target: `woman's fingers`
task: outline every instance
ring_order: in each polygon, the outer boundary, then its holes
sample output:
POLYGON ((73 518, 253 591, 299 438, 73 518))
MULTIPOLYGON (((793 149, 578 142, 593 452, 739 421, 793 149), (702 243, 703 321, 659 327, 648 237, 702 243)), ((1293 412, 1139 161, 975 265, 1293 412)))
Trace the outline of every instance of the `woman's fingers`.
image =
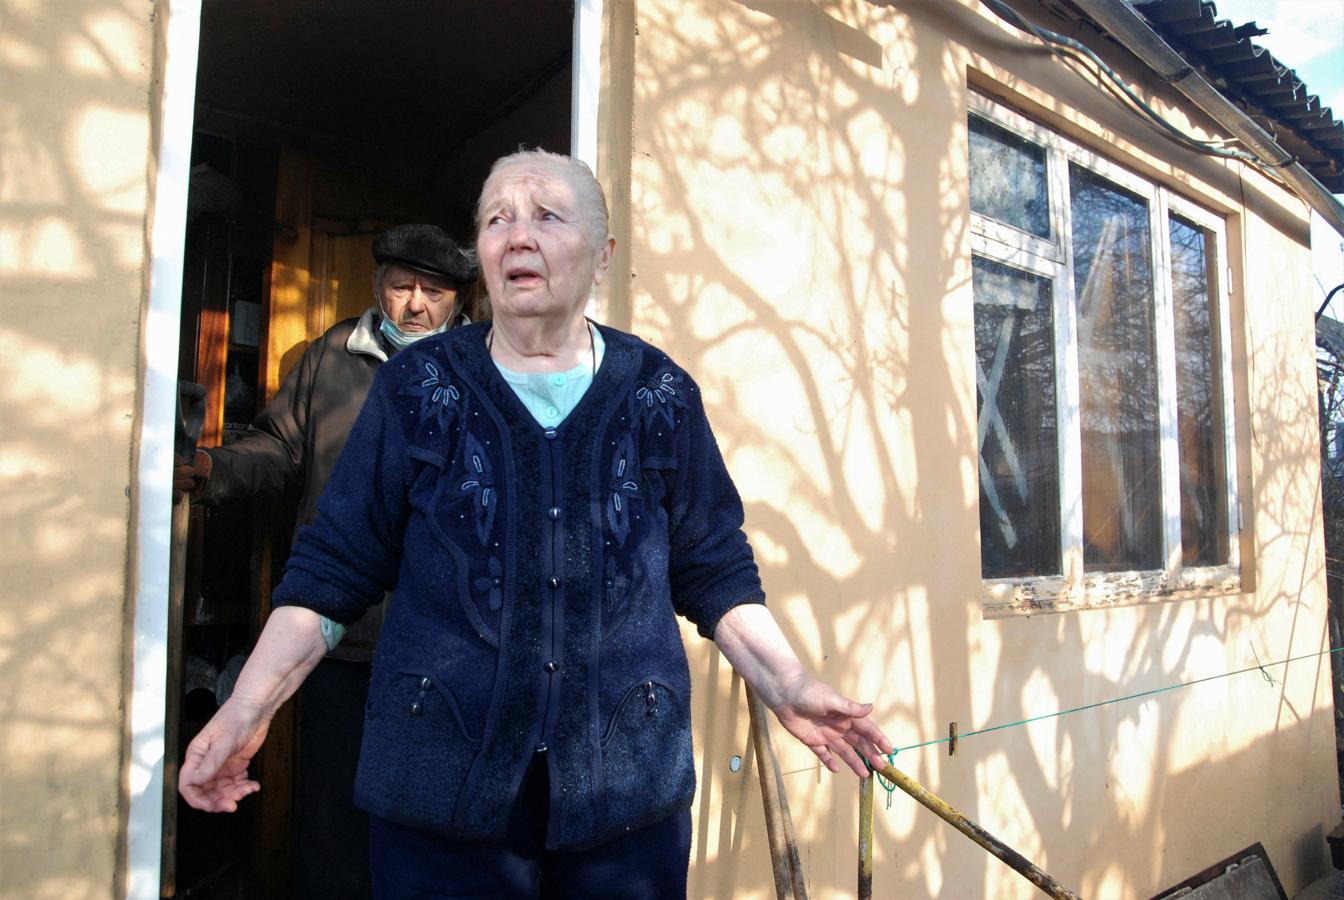
POLYGON ((854 722, 852 727, 845 735, 845 740, 860 754, 872 764, 875 769, 888 764, 887 756, 894 751, 894 746, 881 730, 871 720, 866 719, 854 722))
POLYGON ((184 799, 195 808, 212 812, 234 812, 242 799, 260 789, 259 783, 247 777, 248 763, 264 740, 267 729, 263 721, 259 726, 250 715, 237 715, 235 709, 226 704, 196 737, 189 746, 179 773, 178 788, 184 799))
POLYGON ((849 743, 841 742, 841 748, 840 757, 843 761, 858 777, 863 778, 868 776, 868 769, 859 753, 849 743))
POLYGON ((885 756, 895 748, 882 731, 869 717, 874 709, 872 704, 851 700, 827 684, 805 674, 794 682, 775 711, 782 725, 815 753, 822 764, 834 773, 846 765, 860 777, 868 777, 870 765, 877 768, 886 764, 885 756))
POLYGON ((196 784, 185 784, 181 786, 182 795, 192 807, 209 812, 236 812, 238 802, 260 789, 259 783, 250 779, 224 778, 196 784))
POLYGON ((839 763, 829 747, 824 745, 810 747, 817 756, 820 762, 830 771, 835 772, 839 772, 839 763))

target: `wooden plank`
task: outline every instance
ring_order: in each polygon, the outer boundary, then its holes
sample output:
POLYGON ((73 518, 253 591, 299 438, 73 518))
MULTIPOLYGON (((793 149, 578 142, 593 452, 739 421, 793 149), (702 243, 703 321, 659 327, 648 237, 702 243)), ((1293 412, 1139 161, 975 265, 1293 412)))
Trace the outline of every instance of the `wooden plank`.
POLYGON ((229 326, 228 304, 230 277, 229 226, 221 221, 205 225, 204 275, 198 333, 194 380, 206 388, 206 410, 202 432, 198 441, 201 446, 214 447, 222 443, 229 326))
POLYGON ((167 672, 166 683, 170 692, 166 700, 164 734, 163 819, 162 826, 161 897, 174 897, 177 892, 177 793, 180 745, 179 736, 183 696, 183 601, 186 573, 187 546, 190 523, 190 499, 184 495, 173 506, 171 520, 170 571, 167 624, 167 672))
POLYGON ((859 828, 857 896, 858 900, 872 900, 873 855, 873 824, 874 776, 870 776, 860 781, 859 828))
POLYGON ((261 384, 265 402, 274 397, 283 378, 301 356, 309 338, 309 296, 311 288, 313 176, 315 165, 312 157, 287 147, 282 149, 278 169, 276 208, 277 227, 270 270, 270 287, 265 317, 264 353, 261 362, 261 384))
POLYGON ((769 733, 768 709, 748 685, 747 694, 753 740, 765 811, 768 837, 777 896, 781 900, 792 897, 796 900, 806 900, 807 893, 781 773, 769 733))
POLYGON ((975 823, 909 776, 889 764, 880 771, 881 776, 895 785, 995 857, 1010 867, 1055 900, 1081 900, 1080 896, 1060 883, 1029 860, 975 823))

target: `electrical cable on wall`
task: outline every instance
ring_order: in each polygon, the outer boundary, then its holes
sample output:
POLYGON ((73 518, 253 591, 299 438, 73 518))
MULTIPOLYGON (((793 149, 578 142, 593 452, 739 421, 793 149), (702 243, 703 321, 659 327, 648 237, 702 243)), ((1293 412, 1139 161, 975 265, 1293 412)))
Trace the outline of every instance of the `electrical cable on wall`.
MULTIPOLYGON (((1146 102, 1106 63, 1085 45, 1074 39, 1034 24, 1000 0, 981 0, 989 9, 1012 26, 1037 38, 1056 56, 1095 67, 1093 73, 1102 88, 1106 88, 1133 112, 1137 112, 1163 135, 1192 150, 1209 155, 1240 160, 1262 168, 1276 168, 1285 165, 1269 163, 1248 152, 1221 147, 1220 143, 1201 140, 1183 132, 1167 120, 1146 102)), ((1194 72, 1187 67, 1186 74, 1194 72)))

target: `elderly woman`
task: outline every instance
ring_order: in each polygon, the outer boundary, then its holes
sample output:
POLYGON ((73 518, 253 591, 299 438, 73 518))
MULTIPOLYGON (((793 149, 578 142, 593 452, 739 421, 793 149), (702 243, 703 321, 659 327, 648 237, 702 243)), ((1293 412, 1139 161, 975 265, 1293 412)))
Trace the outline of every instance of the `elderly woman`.
POLYGON ((684 896, 694 784, 688 667, 675 616, 684 615, 712 640, 786 727, 834 772, 846 763, 858 774, 892 748, 868 712, 805 672, 765 605, 756 565, 742 529, 743 507, 716 446, 696 383, 665 354, 637 338, 588 321, 582 313, 590 292, 606 276, 614 248, 602 189, 582 162, 530 150, 498 160, 486 180, 477 208, 477 249, 495 319, 418 342, 382 368, 323 497, 316 522, 301 534, 274 598, 276 607, 231 698, 192 743, 180 774, 181 793, 196 808, 226 812, 259 787, 246 773, 274 712, 326 651, 330 621, 351 623, 390 589, 393 595, 376 661, 354 799, 370 813, 374 888, 381 896, 684 896))

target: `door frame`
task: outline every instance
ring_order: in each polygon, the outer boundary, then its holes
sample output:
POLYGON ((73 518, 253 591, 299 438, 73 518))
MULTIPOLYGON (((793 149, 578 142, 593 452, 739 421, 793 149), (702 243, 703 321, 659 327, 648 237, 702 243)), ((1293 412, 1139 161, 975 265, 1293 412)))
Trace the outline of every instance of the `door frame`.
MULTIPOLYGON (((162 829, 167 657, 171 494, 183 265, 202 0, 170 0, 159 19, 162 41, 155 46, 162 60, 161 131, 157 138, 149 246, 149 276, 141 352, 140 410, 134 440, 136 454, 132 506, 133 547, 129 575, 134 598, 126 744, 123 785, 128 800, 124 832, 125 898, 159 897, 162 829)), ((571 79, 571 154, 597 171, 598 132, 604 0, 576 0, 573 24, 571 79)))

